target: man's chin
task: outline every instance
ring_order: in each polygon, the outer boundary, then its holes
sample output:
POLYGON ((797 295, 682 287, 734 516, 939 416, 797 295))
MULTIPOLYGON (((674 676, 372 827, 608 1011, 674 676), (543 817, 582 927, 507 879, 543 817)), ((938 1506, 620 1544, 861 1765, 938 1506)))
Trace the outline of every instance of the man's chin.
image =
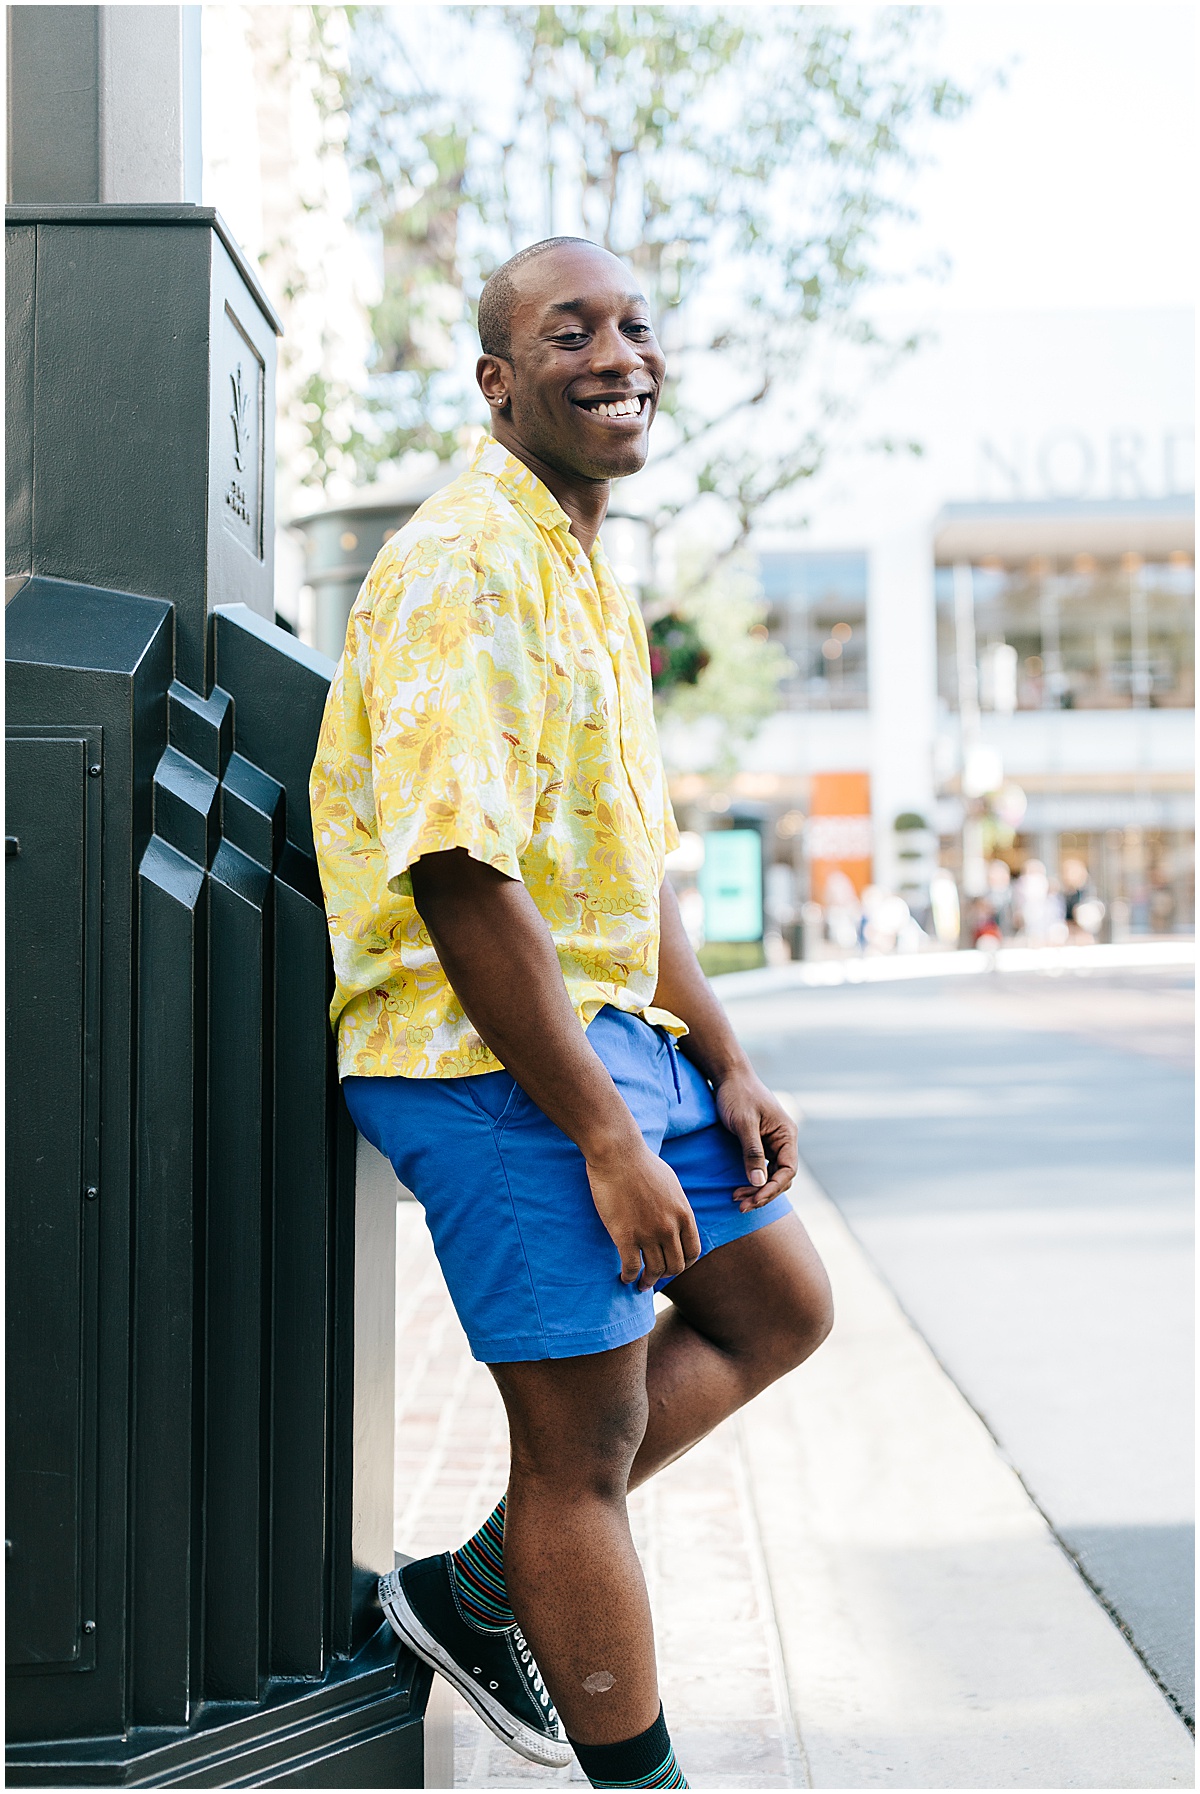
POLYGON ((626 443, 613 443, 611 451, 599 455, 580 446, 571 453, 570 470, 589 480, 611 480, 627 477, 640 471, 647 458, 648 446, 644 439, 626 443))

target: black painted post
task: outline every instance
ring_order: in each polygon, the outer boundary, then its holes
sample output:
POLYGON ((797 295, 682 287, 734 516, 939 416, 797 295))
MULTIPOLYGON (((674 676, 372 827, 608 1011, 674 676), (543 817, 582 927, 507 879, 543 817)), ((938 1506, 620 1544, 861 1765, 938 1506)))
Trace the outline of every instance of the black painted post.
POLYGON ((272 623, 271 431, 276 322, 252 275, 212 211, 182 206, 11 207, 9 214, 8 982, 9 986, 9 1783, 18 1784, 420 1786, 428 1671, 394 1649, 372 1591, 391 1554, 395 1179, 357 1143, 338 1091, 326 1014, 331 972, 308 814, 307 779, 331 666, 272 623))

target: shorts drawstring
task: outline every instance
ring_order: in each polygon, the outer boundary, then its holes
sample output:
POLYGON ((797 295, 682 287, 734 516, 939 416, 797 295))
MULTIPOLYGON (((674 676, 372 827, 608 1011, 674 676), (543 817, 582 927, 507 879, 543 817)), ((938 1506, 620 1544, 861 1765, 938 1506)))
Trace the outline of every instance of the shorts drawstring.
POLYGON ((660 1031, 668 1049, 668 1055, 671 1067, 677 1102, 682 1103, 682 1093, 678 1067, 677 1056, 678 1049, 674 1037, 664 1026, 660 1031))

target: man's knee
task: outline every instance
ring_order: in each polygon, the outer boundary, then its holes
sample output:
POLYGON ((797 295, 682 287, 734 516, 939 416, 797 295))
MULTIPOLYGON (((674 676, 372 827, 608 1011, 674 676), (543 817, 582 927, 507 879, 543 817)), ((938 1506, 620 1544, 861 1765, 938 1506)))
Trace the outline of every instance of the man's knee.
POLYGON ((805 1362, 828 1337, 834 1322, 834 1309, 831 1289, 822 1268, 817 1276, 808 1275, 795 1287, 783 1294, 763 1313, 744 1354, 751 1383, 760 1389, 805 1362))
POLYGON ((497 1367, 497 1379, 508 1408, 513 1472, 517 1476, 582 1492, 588 1490, 607 1499, 624 1495, 630 1467, 645 1434, 648 1418, 648 1403, 644 1378, 614 1377, 610 1385, 603 1376, 589 1377, 584 1385, 563 1391, 539 1389, 531 1400, 527 1389, 518 1400, 497 1367))
POLYGON ((807 1291, 804 1300, 796 1305, 788 1339, 793 1365, 803 1363, 828 1337, 834 1324, 835 1314, 831 1287, 826 1280, 820 1289, 807 1291))

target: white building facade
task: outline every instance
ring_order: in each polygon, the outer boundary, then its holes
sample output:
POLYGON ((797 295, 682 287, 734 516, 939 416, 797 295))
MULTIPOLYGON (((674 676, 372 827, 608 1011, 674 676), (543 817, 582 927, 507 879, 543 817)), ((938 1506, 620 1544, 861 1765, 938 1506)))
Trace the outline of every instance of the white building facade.
POLYGON ((819 795, 825 775, 859 773, 870 800, 872 861, 854 880, 912 894, 914 870, 928 882, 917 818, 930 825, 925 852, 951 870, 968 900, 987 886, 978 860, 1002 860, 1014 877, 1034 858, 1068 889, 1086 866, 1089 893, 1107 906, 1106 935, 1191 930, 1193 925, 1194 528, 1193 341, 1190 312, 1103 312, 950 317, 871 402, 861 435, 919 441, 919 457, 842 456, 811 493, 811 526, 801 539, 764 538, 757 544, 772 628, 798 669, 784 690, 784 705, 749 745, 730 788, 732 804, 756 811, 771 854, 792 859, 811 886, 813 868, 796 851, 801 819, 828 808, 819 795))

